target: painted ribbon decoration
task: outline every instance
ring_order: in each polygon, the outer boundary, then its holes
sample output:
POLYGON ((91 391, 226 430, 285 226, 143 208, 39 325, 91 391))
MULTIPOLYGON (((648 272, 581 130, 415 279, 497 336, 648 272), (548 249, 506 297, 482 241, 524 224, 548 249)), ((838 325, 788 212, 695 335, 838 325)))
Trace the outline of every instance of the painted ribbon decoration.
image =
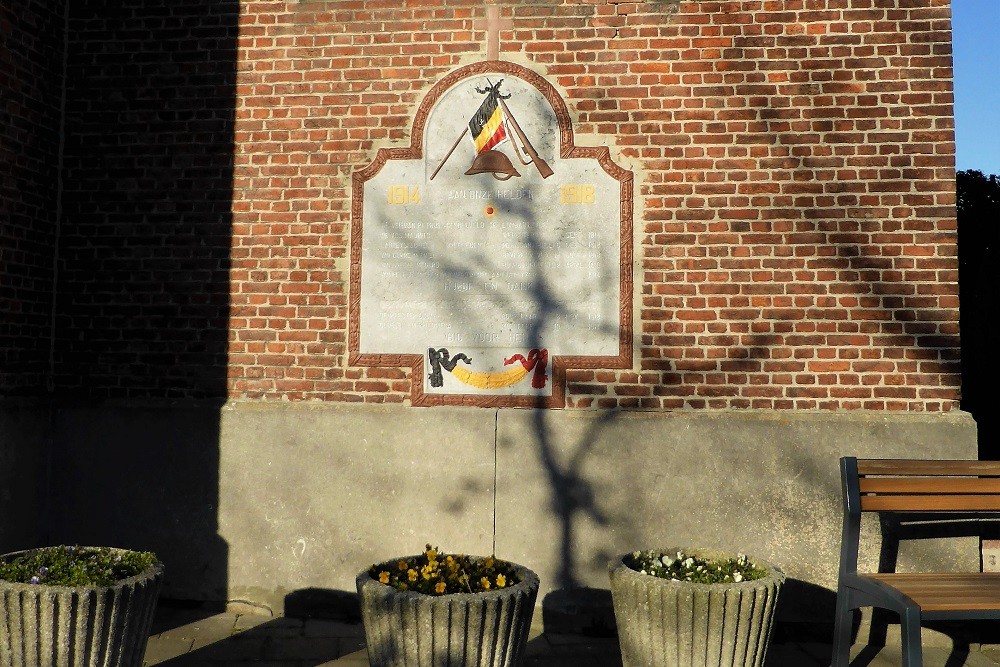
POLYGON ((545 384, 547 380, 547 376, 544 371, 548 363, 548 353, 546 348, 538 349, 536 348, 529 351, 527 359, 520 354, 516 354, 511 357, 504 360, 504 364, 508 365, 516 361, 520 362, 522 366, 526 371, 530 371, 534 370, 534 375, 532 379, 532 387, 538 389, 544 388, 545 384))
POLYGON ((429 378, 432 387, 443 387, 442 368, 450 372, 457 379, 467 385, 486 390, 503 388, 518 383, 533 370, 532 387, 538 389, 544 388, 547 378, 545 371, 548 361, 547 349, 533 349, 529 351, 527 358, 519 353, 504 359, 504 365, 509 366, 517 362, 521 362, 510 368, 500 371, 478 372, 459 366, 459 360, 471 365, 472 359, 462 352, 452 357, 446 348, 428 348, 428 360, 431 367, 429 378))

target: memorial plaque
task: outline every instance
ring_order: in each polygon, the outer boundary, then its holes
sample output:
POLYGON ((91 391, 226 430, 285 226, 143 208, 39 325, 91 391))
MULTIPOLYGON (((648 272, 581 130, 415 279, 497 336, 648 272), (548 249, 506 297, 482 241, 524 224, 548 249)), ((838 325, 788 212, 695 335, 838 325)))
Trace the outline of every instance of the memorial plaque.
POLYGON ((414 370, 413 404, 562 405, 566 368, 631 368, 632 236, 632 174, 612 163, 608 149, 575 147, 570 117, 557 91, 540 76, 512 63, 491 61, 465 67, 444 78, 428 95, 415 116, 410 149, 381 149, 373 163, 353 176, 350 362, 361 365, 411 366, 414 370))

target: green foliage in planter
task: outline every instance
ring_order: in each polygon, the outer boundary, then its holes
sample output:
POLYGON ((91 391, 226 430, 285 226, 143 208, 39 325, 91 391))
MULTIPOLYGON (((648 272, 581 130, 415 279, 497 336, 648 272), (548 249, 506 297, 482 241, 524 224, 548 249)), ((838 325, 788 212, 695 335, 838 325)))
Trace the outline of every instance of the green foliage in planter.
POLYGON ((157 562, 155 554, 148 552, 114 550, 110 548, 87 548, 75 546, 56 546, 31 550, 6 561, 0 561, 0 580, 26 584, 72 586, 111 586, 117 582, 139 574, 157 562))
POLYGON ((716 560, 708 560, 679 551, 668 555, 657 551, 637 551, 625 556, 623 560, 624 564, 635 571, 665 579, 705 584, 728 583, 736 583, 761 579, 767 575, 767 571, 754 565, 745 555, 740 554, 735 558, 716 560))
POLYGON ((369 570, 369 574, 373 579, 402 591, 411 591, 429 595, 443 595, 457 593, 473 593, 500 589, 519 583, 514 566, 506 562, 493 557, 479 558, 455 554, 442 554, 428 543, 423 554, 391 562, 373 565, 369 570))

